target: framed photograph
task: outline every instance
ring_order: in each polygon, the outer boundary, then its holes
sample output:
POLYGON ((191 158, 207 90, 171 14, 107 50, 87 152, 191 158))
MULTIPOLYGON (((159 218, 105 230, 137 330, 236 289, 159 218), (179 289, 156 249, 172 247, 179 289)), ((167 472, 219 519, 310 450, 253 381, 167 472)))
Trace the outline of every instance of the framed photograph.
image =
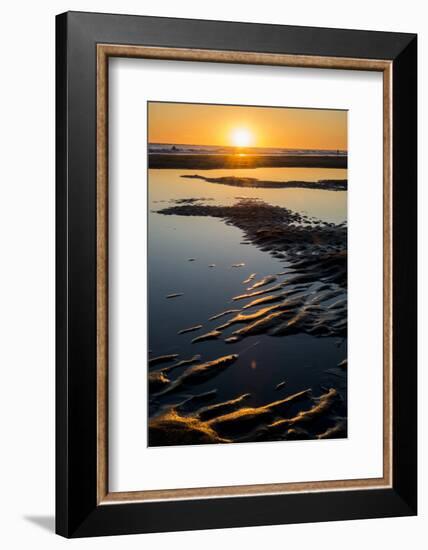
POLYGON ((70 12, 57 16, 57 526, 58 535, 74 537, 415 515, 417 510, 416 385, 416 72, 417 38, 410 34, 70 12))

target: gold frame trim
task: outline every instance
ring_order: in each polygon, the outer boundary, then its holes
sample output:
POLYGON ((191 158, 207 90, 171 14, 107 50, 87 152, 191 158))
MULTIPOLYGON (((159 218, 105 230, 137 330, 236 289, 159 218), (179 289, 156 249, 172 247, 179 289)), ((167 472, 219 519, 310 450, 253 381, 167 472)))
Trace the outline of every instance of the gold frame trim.
POLYGON ((385 488, 392 486, 392 307, 392 62, 383 60, 258 53, 175 48, 97 44, 97 51, 97 501, 98 505, 173 499, 206 498, 304 492, 385 488), (382 478, 308 482, 264 484, 237 486, 119 492, 109 492, 108 487, 108 61, 109 57, 120 57, 267 65, 374 71, 383 72, 383 292, 383 474, 382 478))

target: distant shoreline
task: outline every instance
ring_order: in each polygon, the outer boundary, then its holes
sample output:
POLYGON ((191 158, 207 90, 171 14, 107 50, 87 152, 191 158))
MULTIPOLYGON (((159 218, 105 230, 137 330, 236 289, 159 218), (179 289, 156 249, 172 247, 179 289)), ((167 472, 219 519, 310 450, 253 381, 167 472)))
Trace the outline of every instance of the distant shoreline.
POLYGON ((330 168, 347 169, 347 156, 330 156, 310 155, 306 156, 300 155, 296 156, 286 155, 240 155, 236 154, 232 155, 210 154, 206 155, 202 154, 184 154, 150 153, 148 156, 148 167, 156 169, 197 169, 201 170, 212 169, 229 169, 271 167, 294 167, 317 168, 330 168))
POLYGON ((347 191, 347 180, 329 180, 307 181, 278 181, 260 180, 256 178, 230 176, 214 178, 206 177, 198 174, 190 175, 183 174, 180 178, 196 179, 200 179, 207 182, 217 184, 228 185, 237 187, 256 188, 271 188, 275 189, 288 188, 298 188, 337 191, 347 191))

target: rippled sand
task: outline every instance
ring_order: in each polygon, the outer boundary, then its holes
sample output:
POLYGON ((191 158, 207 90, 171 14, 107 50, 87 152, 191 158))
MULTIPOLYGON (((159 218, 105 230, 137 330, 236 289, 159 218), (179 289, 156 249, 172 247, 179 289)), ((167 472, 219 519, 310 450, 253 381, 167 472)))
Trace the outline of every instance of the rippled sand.
MULTIPOLYGON (((232 303, 241 306, 223 310, 206 319, 195 320, 199 324, 184 328, 178 333, 202 332, 191 340, 200 353, 189 358, 164 355, 151 359, 149 378, 150 403, 153 411, 149 425, 149 445, 171 445, 328 438, 347 437, 346 407, 340 391, 332 385, 323 389, 323 393, 316 395, 310 387, 260 406, 248 406, 249 393, 239 394, 228 400, 217 402, 216 389, 198 395, 198 386, 211 379, 215 385, 215 378, 226 370, 233 369, 239 355, 233 352, 234 344, 250 336, 259 335, 276 338, 303 333, 319 338, 334 337, 339 341, 347 337, 347 267, 346 224, 337 225, 316 220, 311 224, 305 224, 302 215, 283 208, 252 200, 240 200, 236 205, 226 207, 191 203, 182 203, 159 210, 161 215, 210 216, 219 217, 243 230, 247 241, 273 255, 284 254, 290 264, 286 271, 258 278, 255 272, 244 280, 245 290, 242 294, 226 297, 232 303), (222 340, 230 346, 231 354, 204 359, 204 341, 213 339, 222 340), (225 322, 217 324, 218 318, 225 322)), ((346 377, 347 364, 345 360, 338 365, 329 365, 336 377, 346 377)), ((286 390, 288 384, 284 381, 273 386, 279 392, 286 390)))

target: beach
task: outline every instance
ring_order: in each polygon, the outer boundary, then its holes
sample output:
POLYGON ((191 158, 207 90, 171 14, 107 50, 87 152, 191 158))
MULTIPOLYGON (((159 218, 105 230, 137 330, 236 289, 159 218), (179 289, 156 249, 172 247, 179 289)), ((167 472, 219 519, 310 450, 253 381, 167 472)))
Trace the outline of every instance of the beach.
POLYGON ((149 153, 149 168, 173 168, 206 170, 220 168, 255 168, 270 167, 274 168, 287 167, 332 168, 347 169, 347 157, 343 156, 308 155, 304 157, 300 155, 262 155, 241 153, 237 154, 213 154, 209 155, 197 154, 185 154, 149 153))
POLYGON ((347 437, 347 225, 346 221, 347 157, 341 152, 255 155, 230 155, 181 152, 177 146, 175 153, 150 153, 148 176, 149 218, 149 446, 336 438, 347 437))

